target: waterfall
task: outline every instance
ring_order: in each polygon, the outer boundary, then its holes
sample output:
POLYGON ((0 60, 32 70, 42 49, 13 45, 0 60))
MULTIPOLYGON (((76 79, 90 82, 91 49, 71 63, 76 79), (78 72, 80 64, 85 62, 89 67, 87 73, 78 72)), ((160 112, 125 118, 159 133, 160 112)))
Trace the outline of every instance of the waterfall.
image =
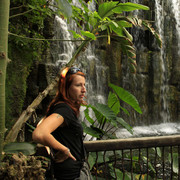
POLYGON ((157 28, 157 30, 162 40, 163 44, 161 49, 160 50, 160 54, 159 58, 160 64, 160 68, 158 71, 160 70, 161 73, 159 75, 158 73, 156 74, 160 76, 159 77, 155 77, 156 79, 158 78, 159 80, 159 82, 155 81, 158 83, 159 83, 160 89, 160 94, 159 94, 161 102, 160 116, 164 123, 165 122, 169 122, 170 119, 169 110, 167 99, 168 87, 168 83, 167 70, 166 66, 167 66, 165 50, 166 50, 165 47, 164 30, 165 19, 164 18, 165 15, 164 4, 161 0, 155 0, 155 15, 156 13, 155 20, 155 24, 157 28))
MULTIPOLYGON (((153 61, 154 76, 154 80, 153 80, 155 85, 160 87, 160 91, 154 96, 161 98, 160 118, 164 121, 158 121, 161 119, 157 119, 157 124, 148 126, 137 126, 133 127, 134 134, 132 135, 125 129, 120 129, 116 134, 118 138, 138 137, 145 136, 155 136, 160 135, 160 136, 164 135, 179 134, 180 130, 180 124, 178 123, 171 123, 169 122, 171 119, 169 111, 168 98, 167 98, 169 94, 169 83, 168 68, 167 70, 168 65, 167 48, 168 50, 167 43, 170 38, 171 38, 171 34, 167 31, 167 27, 166 26, 170 24, 169 28, 173 28, 172 25, 176 24, 175 25, 175 30, 174 30, 177 41, 176 39, 177 44, 173 44, 178 50, 178 56, 174 56, 177 58, 175 62, 178 62, 180 55, 179 57, 180 47, 180 38, 179 40, 180 34, 180 4, 179 0, 166 1, 162 0, 155 0, 155 23, 156 29, 160 35, 163 43, 163 47, 160 50, 159 55, 154 56, 153 61), (162 123, 159 122, 164 122, 162 123)), ((153 44, 153 48, 157 45, 153 44)))
POLYGON ((168 98, 169 88, 168 83, 169 79, 168 74, 168 70, 167 68, 169 64, 167 54, 166 54, 168 50, 167 45, 167 43, 171 35, 167 31, 167 26, 165 30, 165 25, 168 25, 168 21, 172 20, 171 26, 174 25, 175 29, 173 34, 175 34, 176 40, 176 44, 172 44, 176 47, 177 50, 175 58, 173 61, 177 62, 180 57, 180 4, 179 0, 166 1, 162 0, 155 0, 155 16, 156 16, 155 20, 155 24, 158 31, 161 37, 163 43, 163 47, 160 50, 160 62, 161 68, 160 85, 161 89, 160 94, 162 106, 160 115, 163 120, 163 122, 169 122, 171 119, 169 111, 168 98))
POLYGON ((72 38, 70 32, 68 31, 68 27, 67 22, 58 16, 56 14, 55 19, 55 34, 54 38, 64 39, 65 40, 70 40, 68 41, 63 41, 65 42, 60 41, 54 44, 54 49, 56 49, 57 50, 52 53, 53 57, 53 59, 55 59, 56 66, 62 65, 60 66, 62 66, 68 62, 72 57, 72 55, 74 51, 74 44, 70 41, 72 38))
MULTIPOLYGON (((172 17, 172 13, 176 24, 176 30, 178 47, 180 43, 179 39, 180 35, 179 24, 179 11, 175 5, 178 4, 178 0, 171 0, 173 1, 168 3, 161 0, 155 0, 155 9, 153 9, 155 20, 155 28, 160 35, 163 42, 163 47, 160 49, 157 48, 157 43, 152 45, 156 51, 152 53, 152 59, 148 62, 144 62, 146 58, 144 54, 148 51, 153 51, 142 42, 145 37, 142 31, 134 30, 134 40, 136 44, 137 54, 138 73, 134 76, 127 72, 127 67, 123 66, 125 72, 123 74, 121 86, 135 95, 140 103, 142 109, 146 115, 142 119, 141 115, 134 113, 132 117, 136 120, 134 125, 139 125, 133 128, 135 132, 135 136, 138 136, 139 132, 142 136, 147 134, 162 135, 166 133, 172 134, 173 128, 175 133, 180 131, 179 124, 168 123, 171 119, 169 111, 168 98, 169 87, 168 85, 169 79, 167 67, 168 67, 168 62, 165 43, 168 37, 165 31, 166 14, 171 13, 171 19, 172 17), (155 101, 151 105, 147 104, 147 89, 143 89, 151 79, 156 89, 152 86, 152 94, 155 101), (151 78, 148 77, 151 70, 144 71, 143 67, 147 67, 147 63, 152 63, 153 74, 151 78), (165 8, 165 4, 171 7, 172 12, 167 12, 165 8), (153 124, 151 122, 155 123, 160 125, 144 126, 138 126, 141 125, 153 124), (158 103, 160 98, 160 106, 158 103)), ((95 42, 89 44, 85 52, 82 52, 74 64, 81 68, 87 75, 86 81, 87 95, 87 102, 94 105, 97 102, 106 103, 108 90, 107 80, 108 78, 109 69, 100 59, 101 55, 97 56, 95 42)), ((73 42, 69 40, 74 39, 68 29, 76 31, 78 30, 76 23, 72 21, 68 24, 65 19, 56 16, 55 21, 55 39, 65 39, 70 41, 65 41, 53 42, 51 50, 53 57, 55 66, 59 69, 70 60, 75 51, 80 44, 80 42, 73 42)), ((118 137, 127 136, 122 134, 127 130, 123 129, 118 131, 118 137)), ((143 18, 143 12, 135 11, 134 14, 143 18)), ((95 8, 95 4, 89 4, 89 9, 94 10, 95 8)), ((141 3, 140 0, 133 0, 130 2, 141 3)), ((73 1, 73 3, 78 3, 78 1, 73 1)), ((126 2, 128 0, 122 0, 126 2)))
POLYGON ((176 25, 175 28, 176 26, 176 32, 178 47, 178 54, 180 58, 180 1, 178 0, 173 0, 171 1, 171 5, 172 13, 173 13, 176 25))
POLYGON ((116 136, 119 138, 125 138, 138 137, 142 137, 159 136, 172 135, 179 134, 180 130, 180 123, 162 123, 158 124, 149 126, 139 126, 133 127, 133 135, 129 133, 126 129, 121 129, 120 131, 116 132, 116 136))
MULTIPOLYGON (((106 101, 107 88, 107 75, 106 73, 108 68, 102 65, 99 58, 95 56, 94 50, 95 46, 94 48, 90 43, 85 51, 86 52, 82 52, 75 62, 74 66, 75 65, 77 66, 86 74, 87 74, 86 80, 87 98, 87 102, 93 104, 97 102, 101 103, 105 103, 106 101)), ((78 29, 77 25, 72 19, 69 24, 68 24, 66 20, 56 15, 55 18, 54 29, 55 27, 54 39, 63 39, 68 41, 61 41, 52 43, 51 50, 52 55, 54 60, 55 66, 59 69, 64 65, 68 63, 72 56, 75 51, 80 44, 80 42, 72 42, 73 37, 69 31, 67 30, 73 30, 77 33, 78 29)), ((91 11, 95 10, 95 4, 93 0, 90 4, 89 2, 89 7, 88 7, 91 11)), ((73 4, 77 6, 81 6, 79 2, 74 0, 73 4)))

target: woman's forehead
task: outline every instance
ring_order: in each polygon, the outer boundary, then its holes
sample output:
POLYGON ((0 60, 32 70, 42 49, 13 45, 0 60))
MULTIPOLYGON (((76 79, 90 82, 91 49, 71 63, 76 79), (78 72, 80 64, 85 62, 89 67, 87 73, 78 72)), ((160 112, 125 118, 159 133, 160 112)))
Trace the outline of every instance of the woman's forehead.
POLYGON ((73 76, 73 77, 72 81, 74 82, 81 81, 85 81, 85 77, 81 75, 76 74, 74 75, 73 76))

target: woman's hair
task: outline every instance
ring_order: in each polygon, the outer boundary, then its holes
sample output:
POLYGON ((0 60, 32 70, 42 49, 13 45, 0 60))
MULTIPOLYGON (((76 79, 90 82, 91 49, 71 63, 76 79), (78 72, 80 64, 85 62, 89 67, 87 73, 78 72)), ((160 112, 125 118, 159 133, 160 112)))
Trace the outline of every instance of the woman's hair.
POLYGON ((85 74, 82 72, 81 72, 79 68, 73 67, 69 68, 67 67, 61 72, 58 84, 58 88, 56 94, 54 98, 49 105, 47 111, 47 115, 49 114, 51 110, 56 104, 61 103, 65 103, 69 105, 75 113, 77 117, 79 114, 79 109, 81 104, 87 104, 84 101, 80 102, 72 102, 70 98, 69 97, 68 90, 73 80, 75 75, 79 75, 85 77, 85 74))

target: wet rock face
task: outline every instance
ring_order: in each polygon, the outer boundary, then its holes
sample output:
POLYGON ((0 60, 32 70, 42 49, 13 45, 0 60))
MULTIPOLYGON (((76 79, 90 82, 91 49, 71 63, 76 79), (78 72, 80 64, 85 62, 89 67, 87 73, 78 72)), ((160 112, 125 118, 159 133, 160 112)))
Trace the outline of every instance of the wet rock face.
MULTIPOLYGON (((93 52, 87 56, 88 48, 79 58, 78 65, 84 68, 87 75, 87 79, 92 87, 88 86, 87 98, 94 101, 98 98, 93 98, 102 88, 106 98, 108 94, 108 88, 107 84, 110 82, 120 86, 132 93, 138 100, 143 112, 143 114, 134 113, 134 111, 125 106, 132 114, 131 118, 122 113, 121 116, 132 125, 146 125, 160 123, 164 123, 164 118, 171 122, 177 122, 180 118, 179 108, 180 96, 180 58, 178 53, 176 23, 171 6, 171 1, 164 0, 162 5, 164 17, 164 22, 161 23, 163 28, 163 51, 162 53, 154 38, 149 31, 145 31, 138 28, 132 29, 132 33, 137 51, 136 50, 137 71, 136 75, 130 73, 127 63, 127 59, 122 53, 118 44, 111 40, 111 44, 107 45, 107 39, 101 39, 92 44, 93 48, 93 52), (97 72, 101 73, 98 79, 97 72), (160 59, 163 54, 164 60, 160 59), (97 55, 92 58, 92 54, 97 55), (103 71, 99 70, 102 66, 103 71), (99 60, 97 64, 97 59, 99 60)), ((61 61, 58 61, 59 55, 64 58, 64 53, 61 53, 62 49, 62 43, 56 42, 44 55, 41 64, 36 64, 30 74, 28 84, 28 89, 27 89, 25 106, 27 106, 36 98, 37 94, 43 91, 55 76, 59 70, 58 63, 61 64, 61 61), (54 49, 52 54, 52 49, 54 49)), ((138 18, 149 19, 156 31, 158 31, 156 23, 157 11, 156 13, 155 1, 144 0, 140 1, 136 0, 137 1, 150 7, 150 11, 140 11, 138 18)), ((55 90, 46 98, 45 98, 37 110, 37 113, 42 113, 44 116, 47 105, 50 101, 51 95, 54 95, 55 90)), ((58 33, 62 35, 59 31, 57 28, 58 33)), ((130 1, 135 3, 135 0, 130 1)), ((65 53, 69 52, 68 49, 65 53)), ((56 31, 51 28, 52 31, 56 31)))
MULTIPOLYGON (((111 41, 111 45, 103 50, 106 55, 99 57, 104 63, 105 61, 109 68, 110 81, 124 88, 133 94, 138 100, 144 114, 133 113, 132 109, 129 109, 132 115, 131 117, 122 114, 120 115, 133 126, 154 124, 168 122, 177 122, 180 118, 179 108, 180 96, 180 74, 180 56, 178 53, 178 44, 176 28, 175 29, 176 23, 172 9, 172 2, 164 0, 162 7, 164 16, 164 20, 161 24, 163 28, 161 34, 163 41, 163 47, 159 48, 153 36, 147 31, 143 31, 137 28, 133 28, 131 32, 133 36, 136 49, 137 73, 134 75, 129 72, 126 57, 122 56, 118 50, 117 45, 111 41), (119 56, 115 55, 119 52, 119 56)), ((158 33, 160 31, 157 26, 156 21, 157 14, 155 5, 155 1, 150 1, 142 0, 144 1, 138 1, 150 7, 150 11, 140 12, 137 16, 144 19, 151 19, 153 26, 158 33)), ((106 47, 106 42, 101 42, 100 45, 102 46, 106 47)))
POLYGON ((21 153, 17 154, 5 154, 2 162, 2 166, 0 166, 0 179, 5 180, 11 180, 9 179, 16 180, 37 180, 37 176, 38 178, 38 180, 44 180, 45 178, 45 174, 47 167, 48 169, 48 164, 49 160, 46 158, 42 156, 26 156, 21 153))

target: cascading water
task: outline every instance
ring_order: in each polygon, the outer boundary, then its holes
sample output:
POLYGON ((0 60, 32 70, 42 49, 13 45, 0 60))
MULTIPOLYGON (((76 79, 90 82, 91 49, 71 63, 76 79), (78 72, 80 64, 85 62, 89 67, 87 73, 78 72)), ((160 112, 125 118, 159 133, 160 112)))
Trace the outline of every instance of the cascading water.
MULTIPOLYGON (((170 2, 169 2, 162 0, 155 0, 155 23, 156 29, 160 35, 161 38, 163 43, 163 47, 160 50, 159 56, 155 56, 153 60, 154 77, 153 82, 154 80, 154 86, 158 87, 160 88, 159 92, 155 91, 153 92, 157 92, 153 95, 158 98, 160 98, 161 105, 159 109, 160 116, 158 117, 161 119, 157 119, 157 123, 156 125, 144 126, 139 126, 133 127, 134 133, 132 136, 127 130, 123 129, 116 133, 117 137, 121 138, 125 138, 133 136, 133 137, 146 136, 167 135, 172 134, 178 134, 180 131, 180 124, 174 123, 170 123, 171 117, 170 118, 168 97, 169 89, 168 63, 167 50, 167 43, 170 37, 170 33, 166 32, 167 30, 165 26, 168 24, 167 21, 168 18, 173 20, 174 17, 175 21, 176 33, 177 40, 177 44, 174 46, 178 47, 178 54, 177 58, 180 58, 180 38, 179 40, 180 34, 180 3, 178 0, 174 0, 170 2), (168 7, 170 8, 171 6, 171 12, 167 11, 168 7), (159 124, 158 122, 164 122, 159 124)), ((134 40, 138 42, 139 34, 135 32, 135 36, 134 40)), ((140 49, 144 48, 140 44, 136 44, 139 49, 140 49)), ((140 3, 136 0, 132 1, 132 2, 136 3, 140 3)), ((139 15, 137 11, 135 11, 135 15, 139 15)), ((135 81, 137 80, 135 77, 135 81)))
MULTIPOLYGON (((102 66, 100 61, 94 54, 94 48, 90 43, 87 48, 86 51, 80 54, 75 63, 76 66, 80 67, 85 74, 87 74, 86 82, 87 94, 87 99, 88 103, 94 104, 96 102, 105 103, 106 99, 106 88, 102 88, 108 85, 107 84, 106 78, 107 80, 107 73, 103 73, 107 70, 107 67, 103 66, 102 66), (101 75, 104 74, 104 76, 101 75)), ((52 43, 51 52, 56 66, 59 70, 64 64, 67 64, 72 57, 80 42, 73 42, 71 41, 73 38, 71 34, 68 30, 74 30, 76 33, 78 30, 76 23, 72 21, 68 24, 66 20, 56 15, 55 20, 55 28, 54 39, 63 39, 67 41, 61 41, 52 43)), ((93 0, 89 5, 89 8, 92 12, 95 8, 95 4, 93 0)), ((77 1, 73 1, 73 5, 80 6, 79 2, 77 1)))
POLYGON ((56 66, 63 65, 67 63, 72 57, 72 55, 74 51, 74 44, 69 40, 73 39, 71 38, 71 34, 69 33, 68 28, 66 21, 61 18, 58 16, 56 16, 55 19, 55 34, 54 38, 57 38, 66 40, 68 41, 54 43, 52 47, 53 51, 52 50, 53 59, 55 60, 56 66))
MULTIPOLYGON (((87 99, 88 103, 94 104, 95 102, 106 103, 107 91, 108 67, 103 64, 97 56, 95 56, 95 46, 90 43, 85 52, 82 53, 77 59, 75 64, 83 70, 87 75, 87 99)), ((160 118, 162 118, 164 122, 168 122, 170 118, 169 113, 167 100, 166 96, 168 91, 168 79, 166 71, 167 66, 165 58, 166 56, 165 51, 166 47, 164 45, 159 54, 160 54, 159 58, 153 60, 155 72, 154 83, 161 89, 159 93, 155 94, 159 99, 161 93, 161 102, 162 104, 161 109, 158 110, 160 114, 160 118)), ((75 50, 80 43, 78 42, 65 41, 57 43, 52 44, 52 52, 55 64, 59 70, 62 65, 67 63, 71 58, 75 50)), ((171 134, 176 133, 180 131, 179 124, 169 123, 170 124, 163 123, 163 124, 148 126, 140 126, 134 127, 134 136, 143 136, 154 135, 171 134)), ((57 16, 55 19, 55 39, 64 39, 69 40, 73 39, 71 35, 68 30, 69 29, 77 30, 76 24, 72 22, 69 24, 63 19, 57 16)), ((155 1, 156 10, 155 8, 156 26, 163 41, 165 40, 164 35, 164 27, 162 26, 164 23, 164 4, 160 0, 155 1)), ((138 79, 133 76, 134 89, 143 89, 143 86, 146 86, 146 73, 142 73, 141 75, 137 75, 138 79)), ((135 40, 139 49, 143 50, 146 48, 139 41, 139 37, 141 36, 141 32, 136 31, 135 40)), ((121 138, 132 136, 125 129, 121 129, 116 135, 121 138)), ((176 10, 177 14, 175 12, 174 17, 176 20, 176 27, 178 30, 179 24, 179 16, 177 15, 179 11, 176 10)), ((129 83, 129 73, 123 77, 123 83, 129 83)), ((176 0, 173 0, 171 7, 175 7, 173 3, 177 3, 176 0)), ((89 8, 94 9, 94 4, 90 4, 89 8)), ((139 3, 139 0, 134 0, 133 3, 139 3)), ((137 11, 135 11, 135 15, 139 15, 137 11)), ((143 109, 147 108, 142 106, 143 109)), ((74 3, 78 3, 75 0, 74 3)))
MULTIPOLYGON (((164 123, 169 122, 170 119, 168 105, 167 99, 168 89, 168 81, 166 63, 167 65, 165 58, 165 47, 164 30, 164 22, 165 24, 164 16, 165 10, 164 12, 164 7, 163 0, 161 3, 161 0, 155 0, 155 12, 156 16, 155 21, 157 29, 163 43, 162 47, 160 50, 160 54, 159 58, 160 64, 160 69, 159 69, 161 73, 159 75, 161 76, 157 79, 159 79, 160 91, 161 104, 161 108, 160 115, 163 120, 164 123)), ((157 78, 156 76, 155 78, 157 78)))
POLYGON ((176 24, 175 28, 176 26, 176 33, 178 45, 178 54, 180 58, 180 1, 178 0, 173 0, 171 1, 171 5, 172 13, 173 13, 176 24))

